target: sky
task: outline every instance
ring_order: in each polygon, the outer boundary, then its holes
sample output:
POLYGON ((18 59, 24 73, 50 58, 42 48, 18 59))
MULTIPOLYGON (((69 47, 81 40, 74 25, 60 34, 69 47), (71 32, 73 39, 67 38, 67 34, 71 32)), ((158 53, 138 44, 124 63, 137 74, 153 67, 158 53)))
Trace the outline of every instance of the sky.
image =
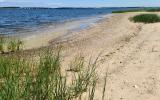
POLYGON ((12 6, 29 7, 127 7, 148 6, 152 7, 159 6, 160 8, 160 0, 0 0, 0 6, 12 6))

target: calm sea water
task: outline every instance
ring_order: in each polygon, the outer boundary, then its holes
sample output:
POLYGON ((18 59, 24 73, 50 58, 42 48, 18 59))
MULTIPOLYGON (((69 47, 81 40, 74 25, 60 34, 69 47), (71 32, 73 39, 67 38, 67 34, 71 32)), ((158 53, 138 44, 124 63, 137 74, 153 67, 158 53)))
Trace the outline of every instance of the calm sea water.
POLYGON ((63 23, 67 21, 74 20, 72 19, 77 20, 90 17, 93 16, 108 14, 115 10, 119 10, 132 9, 130 8, 94 8, 90 9, 92 8, 83 9, 85 8, 65 9, 51 9, 33 8, 14 8, 10 9, 4 8, 0 8, 0 34, 19 34, 23 33, 32 32, 36 31, 40 29, 45 29, 46 26, 56 24, 63 23))

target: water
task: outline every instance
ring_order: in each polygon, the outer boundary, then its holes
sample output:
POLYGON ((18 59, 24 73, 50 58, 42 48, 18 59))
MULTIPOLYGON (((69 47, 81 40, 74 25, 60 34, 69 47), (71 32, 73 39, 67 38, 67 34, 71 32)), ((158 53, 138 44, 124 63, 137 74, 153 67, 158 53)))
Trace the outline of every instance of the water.
MULTIPOLYGON (((45 30, 46 28, 47 27, 51 25, 63 24, 63 23, 75 20, 78 20, 90 18, 94 16, 103 15, 108 14, 115 10, 119 10, 132 9, 130 8, 88 8, 86 9, 82 8, 66 9, 57 9, 51 8, 53 9, 32 8, 13 8, 9 9, 5 8, 0 8, 0 34, 9 34, 7 35, 16 34, 31 33, 35 32, 39 30, 45 30)), ((81 25, 79 26, 83 27, 86 25, 81 25)), ((91 19, 90 21, 92 21, 91 19)), ((94 19, 93 21, 95 21, 94 19)))

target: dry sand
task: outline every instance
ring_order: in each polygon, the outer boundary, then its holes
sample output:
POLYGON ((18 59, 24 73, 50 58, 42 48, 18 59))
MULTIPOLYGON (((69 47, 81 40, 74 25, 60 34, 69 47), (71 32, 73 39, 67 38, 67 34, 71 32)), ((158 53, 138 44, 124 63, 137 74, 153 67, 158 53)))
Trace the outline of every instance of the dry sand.
MULTIPOLYGON (((88 29, 80 32, 75 33, 72 37, 70 37, 68 41, 62 42, 62 45, 64 46, 63 55, 65 56, 63 66, 67 66, 69 61, 73 59, 73 57, 81 53, 84 57, 88 57, 92 55, 93 58, 97 56, 101 51, 101 58, 100 56, 101 61, 99 65, 97 70, 99 75, 99 79, 95 96, 95 100, 101 100, 102 96, 102 92, 104 81, 104 77, 107 71, 108 72, 107 83, 106 87, 105 100, 160 100, 160 23, 147 24, 137 23, 130 22, 128 19, 132 16, 139 13, 126 13, 122 14, 116 14, 108 19, 104 19, 103 21, 88 29)), ((58 41, 54 41, 53 44, 56 42, 58 41)))

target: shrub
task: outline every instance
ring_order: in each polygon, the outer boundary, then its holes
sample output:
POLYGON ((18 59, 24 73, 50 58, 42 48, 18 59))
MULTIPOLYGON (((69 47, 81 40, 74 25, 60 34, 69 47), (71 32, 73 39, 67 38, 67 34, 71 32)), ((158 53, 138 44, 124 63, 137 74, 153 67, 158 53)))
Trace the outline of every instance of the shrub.
POLYGON ((154 14, 139 14, 141 15, 137 15, 131 18, 131 21, 137 22, 148 23, 153 23, 160 22, 160 17, 158 15, 154 14))

